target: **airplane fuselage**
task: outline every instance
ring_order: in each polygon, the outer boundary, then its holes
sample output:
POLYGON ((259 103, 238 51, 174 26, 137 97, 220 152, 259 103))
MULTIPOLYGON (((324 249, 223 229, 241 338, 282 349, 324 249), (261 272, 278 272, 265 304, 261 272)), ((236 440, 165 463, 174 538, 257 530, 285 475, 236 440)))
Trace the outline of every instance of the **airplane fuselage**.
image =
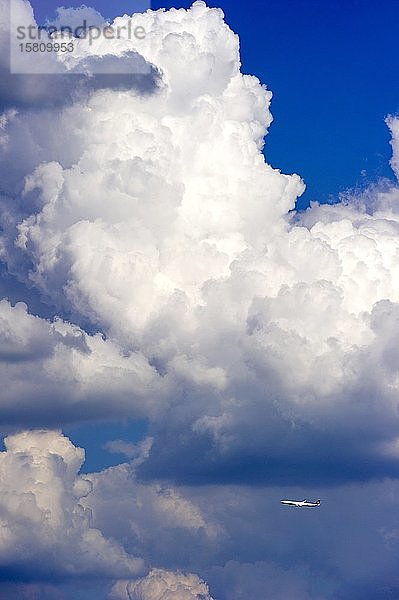
POLYGON ((301 501, 291 500, 281 500, 281 503, 285 505, 299 507, 319 507, 321 503, 319 499, 315 502, 310 502, 306 500, 301 501))

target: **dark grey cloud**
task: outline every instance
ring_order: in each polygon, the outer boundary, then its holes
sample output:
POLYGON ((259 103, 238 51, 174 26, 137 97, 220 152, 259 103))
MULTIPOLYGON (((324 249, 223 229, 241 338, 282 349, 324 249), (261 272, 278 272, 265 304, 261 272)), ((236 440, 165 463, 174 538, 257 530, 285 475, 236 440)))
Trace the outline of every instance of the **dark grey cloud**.
POLYGON ((118 91, 130 91, 140 94, 152 94, 158 89, 160 78, 158 71, 154 66, 148 65, 142 57, 136 52, 127 52, 122 56, 106 55, 102 57, 91 57, 84 60, 75 73, 73 69, 67 73, 31 74, 16 74, 10 73, 8 65, 0 67, 0 107, 4 110, 11 108, 44 110, 58 108, 69 105, 77 99, 82 99, 86 95, 98 89, 108 89, 118 91), (127 63, 131 69, 127 71, 127 63))
MULTIPOLYGON (((175 488, 175 493, 189 500, 206 523, 216 524, 214 536, 206 535, 203 527, 198 529, 169 528, 170 523, 150 517, 150 502, 139 501, 146 486, 136 481, 131 469, 127 465, 93 476, 94 490, 90 500, 94 510, 96 527, 104 528, 107 534, 128 541, 130 551, 149 557, 160 568, 192 572, 194 566, 208 583, 212 597, 221 600, 239 600, 250 597, 283 600, 290 597, 303 600, 334 600, 341 598, 360 599, 367 588, 367 598, 393 594, 399 581, 396 566, 399 555, 399 523, 396 510, 397 480, 387 479, 370 483, 353 483, 331 487, 313 486, 307 482, 298 487, 263 487, 236 485, 185 486, 175 488), (321 508, 303 510, 280 505, 280 500, 287 497, 321 499, 321 508), (144 536, 140 523, 151 518, 154 536, 144 536), (130 516, 133 535, 126 535, 126 525, 130 516), (115 484, 121 492, 116 500, 112 494, 115 484), (171 543, 175 551, 170 552, 171 543)), ((154 491, 151 502, 162 497, 162 488, 149 484, 154 491)), ((175 509, 184 512, 176 504, 175 509)))

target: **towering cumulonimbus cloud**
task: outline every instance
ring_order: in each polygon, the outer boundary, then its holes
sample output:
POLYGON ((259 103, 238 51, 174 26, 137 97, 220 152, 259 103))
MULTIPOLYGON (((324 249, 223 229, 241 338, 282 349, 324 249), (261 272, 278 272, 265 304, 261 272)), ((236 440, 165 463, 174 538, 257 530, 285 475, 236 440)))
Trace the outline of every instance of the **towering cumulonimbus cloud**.
MULTIPOLYGON (((395 207, 397 188, 371 190, 366 197, 327 207, 316 205, 300 216, 291 214, 304 185, 297 175, 285 176, 265 163, 262 151, 264 136, 271 121, 269 106, 271 94, 257 79, 240 73, 238 39, 224 23, 221 11, 207 8, 203 2, 195 2, 192 9, 150 12, 117 19, 113 25, 145 28, 145 39, 113 39, 105 47, 101 40, 77 40, 74 63, 90 64, 94 57, 124 61, 137 52, 160 78, 151 92, 109 86, 74 95, 65 106, 46 111, 7 111, 2 118, 2 157, 14 166, 4 179, 2 257, 9 273, 65 319, 77 322, 82 330, 100 331, 105 337, 102 348, 118 354, 114 394, 119 395, 119 375, 135 389, 122 404, 102 394, 98 411, 107 411, 148 417, 154 443, 142 474, 187 479, 193 473, 189 452, 177 466, 181 437, 176 430, 183 426, 190 449, 201 456, 194 477, 235 476, 236 457, 244 452, 257 464, 266 453, 277 469, 295 454, 305 456, 326 432, 338 454, 331 459, 338 469, 346 447, 355 447, 357 459, 377 461, 385 475, 397 471, 389 456, 380 465, 385 446, 397 438, 394 402, 396 358, 388 352, 384 319, 392 320, 399 297, 396 243, 399 224, 395 207), (372 417, 360 436, 356 435, 358 419, 365 409, 372 417), (44 137, 38 131, 55 121, 57 128, 44 137), (213 445, 212 468, 204 448, 213 445), (283 435, 288 443, 283 447, 277 442, 283 435)), ((62 419, 73 420, 75 405, 68 392, 60 400, 62 419)), ((396 170, 397 119, 388 120, 393 137, 393 166, 396 170)), ((72 388, 87 403, 92 393, 89 385, 76 390, 75 378, 72 388)), ((71 55, 60 58, 64 71, 72 70, 71 55)), ((268 478, 262 468, 247 476, 268 478)), ((326 456, 321 450, 315 478, 326 456)), ((99 361, 92 351, 90 361, 99 361)))
MULTIPOLYGON (((189 10, 152 11, 116 19, 114 25, 145 28, 145 38, 77 40, 74 56, 51 57, 61 86, 50 86, 48 78, 11 79, 0 91, 7 108, 0 118, 0 151, 3 165, 0 195, 0 255, 2 271, 0 313, 0 415, 6 427, 61 426, 65 423, 121 417, 146 419, 150 435, 140 448, 132 448, 133 463, 80 478, 81 454, 61 433, 38 431, 11 436, 1 462, 8 487, 1 503, 4 526, 3 565, 27 571, 36 554, 23 546, 27 537, 42 559, 57 555, 50 567, 59 576, 103 574, 116 582, 111 595, 136 600, 210 598, 208 588, 197 576, 175 573, 177 566, 196 572, 177 549, 188 546, 210 574, 218 572, 229 578, 234 567, 227 550, 244 556, 239 571, 240 586, 247 570, 261 580, 262 567, 246 567, 252 555, 237 544, 243 513, 256 531, 254 492, 250 499, 236 491, 240 485, 336 485, 398 476, 399 425, 397 411, 399 360, 396 341, 399 330, 399 185, 380 183, 329 207, 314 203, 305 213, 294 213, 295 203, 305 186, 297 175, 285 175, 268 165, 261 150, 272 118, 269 109, 271 93, 254 77, 240 73, 239 39, 225 24, 222 12, 197 0, 189 10), (194 499, 172 486, 172 482, 193 485, 235 484, 222 511, 210 492, 199 508, 194 499), (132 556, 144 556, 147 565, 163 567, 138 580, 141 562, 132 556), (100 77, 106 65, 117 68, 117 78, 100 77), (213 548, 219 566, 212 568, 204 556, 213 548), (51 492, 43 498, 43 481, 51 492)), ((398 177, 399 118, 386 120, 392 134, 392 168, 398 177)), ((15 0, 25 23, 34 18, 28 3, 15 0)), ((7 27, 0 21, 4 49, 7 27)), ((395 539, 395 529, 388 529, 387 540, 395 539)), ((293 588, 302 575, 292 572, 293 588)))

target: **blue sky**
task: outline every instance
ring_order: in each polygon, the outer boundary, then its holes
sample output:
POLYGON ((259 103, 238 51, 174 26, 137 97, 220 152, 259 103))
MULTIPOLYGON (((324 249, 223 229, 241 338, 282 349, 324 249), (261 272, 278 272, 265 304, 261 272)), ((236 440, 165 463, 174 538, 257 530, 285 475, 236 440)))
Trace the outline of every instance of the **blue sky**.
MULTIPOLYGON (((236 0, 221 0, 207 5, 221 7, 231 28, 240 35, 243 72, 257 75, 273 92, 272 112, 274 119, 264 150, 269 163, 287 173, 298 172, 308 185, 299 207, 306 206, 311 199, 323 202, 337 199, 339 193, 349 188, 360 188, 381 177, 394 178, 388 163, 391 154, 388 131, 384 123, 385 116, 399 112, 399 70, 397 56, 397 31, 399 24, 399 4, 394 0, 371 2, 367 0, 339 0, 333 3, 314 0, 264 1, 250 0, 244 4, 236 0)), ((90 4, 108 18, 135 11, 136 0, 118 0, 111 5, 107 0, 93 0, 90 4)), ((39 21, 52 14, 55 8, 66 4, 50 0, 32 0, 39 21)), ((189 7, 191 2, 153 2, 152 8, 189 7)), ((82 2, 74 0, 67 6, 80 6, 82 2)))

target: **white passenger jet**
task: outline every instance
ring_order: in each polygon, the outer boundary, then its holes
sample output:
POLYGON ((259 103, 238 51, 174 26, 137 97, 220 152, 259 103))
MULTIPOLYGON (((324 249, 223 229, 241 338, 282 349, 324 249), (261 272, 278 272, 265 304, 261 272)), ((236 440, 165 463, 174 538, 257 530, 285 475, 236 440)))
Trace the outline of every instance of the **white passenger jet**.
POLYGON ((321 502, 319 499, 315 501, 317 502, 310 502, 306 500, 301 501, 289 500, 281 500, 281 503, 285 505, 293 506, 298 507, 316 507, 320 506, 321 502))

